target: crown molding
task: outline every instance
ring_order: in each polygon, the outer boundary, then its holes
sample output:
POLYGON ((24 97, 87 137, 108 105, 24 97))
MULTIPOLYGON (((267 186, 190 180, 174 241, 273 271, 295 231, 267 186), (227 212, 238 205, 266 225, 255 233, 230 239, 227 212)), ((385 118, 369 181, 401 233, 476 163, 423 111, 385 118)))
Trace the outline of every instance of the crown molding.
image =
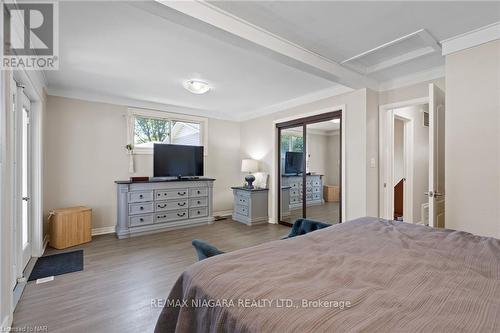
POLYGON ((322 90, 295 98, 282 102, 249 112, 245 115, 242 116, 237 119, 239 121, 244 121, 257 118, 263 116, 272 114, 289 109, 310 103, 324 99, 340 95, 346 93, 354 91, 353 89, 343 86, 338 85, 334 87, 322 90))
POLYGON ((453 37, 441 41, 442 47, 442 54, 443 56, 451 54, 466 49, 470 48, 495 40, 500 39, 500 22, 497 22, 453 37))
POLYGON ((91 92, 71 90, 53 88, 49 87, 47 90, 47 95, 81 100, 86 101, 111 104, 135 108, 150 109, 186 115, 198 116, 224 120, 237 121, 233 115, 230 116, 225 113, 209 110, 192 108, 169 104, 147 101, 136 99, 115 96, 107 95, 91 92))
POLYGON ((412 85, 445 77, 445 70, 444 66, 439 66, 430 69, 408 75, 384 82, 379 85, 379 92, 391 90, 400 88, 412 85))

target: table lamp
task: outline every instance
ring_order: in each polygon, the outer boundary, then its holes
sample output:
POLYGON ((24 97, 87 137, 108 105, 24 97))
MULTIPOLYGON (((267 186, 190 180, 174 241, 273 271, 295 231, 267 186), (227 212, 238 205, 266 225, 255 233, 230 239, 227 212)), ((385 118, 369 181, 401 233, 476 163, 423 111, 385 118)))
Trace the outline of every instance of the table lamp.
POLYGON ((250 159, 244 159, 242 160, 241 171, 244 172, 248 172, 248 174, 245 178, 245 181, 248 183, 244 186, 247 188, 252 189, 254 188, 253 183, 255 180, 255 176, 252 175, 253 172, 257 172, 258 170, 258 161, 250 159))

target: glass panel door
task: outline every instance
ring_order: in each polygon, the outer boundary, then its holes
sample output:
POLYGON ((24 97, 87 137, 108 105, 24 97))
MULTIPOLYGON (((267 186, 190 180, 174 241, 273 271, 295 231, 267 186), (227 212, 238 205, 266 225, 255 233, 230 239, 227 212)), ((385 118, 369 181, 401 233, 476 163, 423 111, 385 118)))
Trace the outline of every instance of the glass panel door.
POLYGON ((341 157, 340 118, 334 118, 323 121, 306 124, 307 141, 306 150, 306 163, 307 167, 306 182, 306 194, 307 218, 331 224, 335 224, 340 222, 340 218, 341 166, 341 157))
POLYGON ((303 178, 305 163, 305 149, 304 126, 279 129, 279 141, 280 153, 279 157, 280 173, 280 221, 292 224, 297 219, 305 216, 305 212, 303 208, 303 178))

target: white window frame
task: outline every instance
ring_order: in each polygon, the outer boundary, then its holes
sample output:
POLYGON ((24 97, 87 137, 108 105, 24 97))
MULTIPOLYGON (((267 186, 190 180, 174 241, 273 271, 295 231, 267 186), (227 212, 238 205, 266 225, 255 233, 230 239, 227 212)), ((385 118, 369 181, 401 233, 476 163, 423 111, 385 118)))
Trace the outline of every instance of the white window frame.
MULTIPOLYGON (((204 147, 204 155, 208 156, 208 118, 196 116, 171 113, 157 110, 134 108, 128 108, 127 121, 127 140, 126 144, 130 144, 134 145, 135 118, 138 117, 153 118, 168 121, 177 121, 195 123, 200 125, 200 145, 204 147)), ((133 154, 140 154, 153 155, 153 148, 139 147, 134 147, 133 154)))

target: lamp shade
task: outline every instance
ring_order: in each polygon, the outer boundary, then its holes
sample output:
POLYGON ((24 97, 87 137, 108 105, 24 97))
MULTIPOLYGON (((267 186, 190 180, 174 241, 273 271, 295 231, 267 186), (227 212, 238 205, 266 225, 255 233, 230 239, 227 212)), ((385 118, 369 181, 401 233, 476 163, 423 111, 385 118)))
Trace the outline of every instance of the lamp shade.
POLYGON ((244 159, 242 160, 241 171, 244 172, 250 172, 248 173, 257 172, 258 170, 258 161, 250 159, 244 159))

